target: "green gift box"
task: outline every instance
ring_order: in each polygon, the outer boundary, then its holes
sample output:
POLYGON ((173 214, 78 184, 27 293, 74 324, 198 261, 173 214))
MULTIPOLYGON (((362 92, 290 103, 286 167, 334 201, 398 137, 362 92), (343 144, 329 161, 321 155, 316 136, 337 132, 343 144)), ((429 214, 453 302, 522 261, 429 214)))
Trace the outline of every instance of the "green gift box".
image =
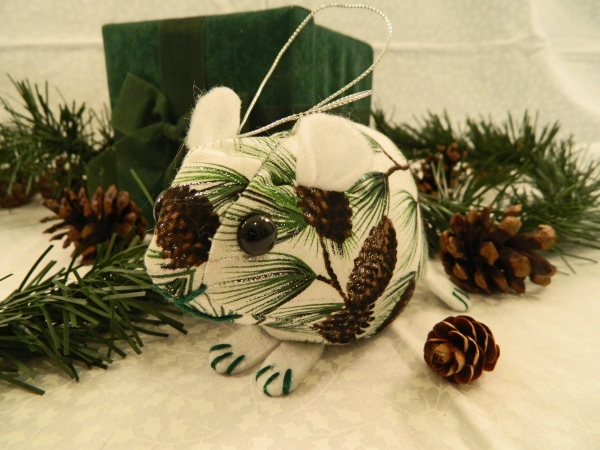
MULTIPOLYGON (((92 191, 98 186, 106 187, 114 183, 122 190, 127 190, 151 222, 152 206, 132 173, 132 168, 153 199, 170 183, 174 175, 177 158, 191 109, 198 94, 215 86, 228 86, 242 98, 243 110, 247 107, 279 52, 297 27, 310 14, 308 10, 294 6, 254 12, 176 19, 104 25, 103 32, 109 92, 116 138, 115 149, 104 152, 88 165, 88 186, 92 191)), ((307 110, 356 78, 373 63, 373 50, 368 44, 317 25, 311 20, 295 39, 278 64, 252 111, 244 131, 254 130, 289 115, 307 110)), ((369 123, 370 97, 333 111, 346 114, 360 122, 369 123)), ((372 79, 370 74, 347 91, 344 95, 371 89, 372 79)))

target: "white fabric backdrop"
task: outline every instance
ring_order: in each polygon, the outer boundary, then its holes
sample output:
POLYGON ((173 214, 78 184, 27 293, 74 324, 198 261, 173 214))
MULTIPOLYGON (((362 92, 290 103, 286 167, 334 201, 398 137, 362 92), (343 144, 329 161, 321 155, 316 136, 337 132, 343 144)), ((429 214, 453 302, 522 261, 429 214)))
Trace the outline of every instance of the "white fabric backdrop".
MULTIPOLYGON (((167 339, 147 339, 143 355, 116 361, 107 371, 82 369, 82 383, 76 383, 41 364, 35 383, 48 390, 42 398, 0 384, 0 448, 164 449, 169 448, 280 448, 299 449, 328 448, 551 449, 600 447, 600 364, 595 343, 600 340, 599 265, 574 260, 575 276, 558 260, 561 269, 548 288, 530 288, 527 295, 476 298, 471 314, 492 328, 503 351, 496 370, 465 388, 450 385, 432 373, 422 361, 422 347, 429 329, 451 312, 420 288, 403 314, 376 340, 328 350, 299 390, 286 399, 267 399, 253 385, 251 375, 229 378, 218 377, 207 365, 207 346, 228 334, 232 328, 188 319, 189 335, 174 334, 167 339)), ((375 75, 375 103, 391 112, 397 121, 410 121, 426 112, 447 109, 456 121, 481 114, 503 120, 508 110, 519 116, 524 110, 539 111, 541 122, 560 120, 565 132, 574 133, 578 142, 600 143, 600 2, 596 0, 374 0, 370 3, 389 13, 395 28, 394 44, 375 75)), ((0 0, 0 72, 59 87, 66 99, 77 99, 99 110, 108 100, 100 27, 103 23, 231 12, 296 3, 312 8, 322 2, 274 0, 184 1, 0 0)), ((0 211, 0 276, 14 271, 15 277, 0 283, 0 299, 14 288, 48 242, 37 219, 48 213, 34 203, 20 209, 0 211)), ((378 19, 355 11, 327 12, 316 18, 318 22, 367 41, 379 50, 385 35, 378 19)), ((0 75, 0 93, 13 95, 9 79, 0 75)), ((56 247, 50 256, 65 264, 69 252, 56 247)), ((600 251, 582 253, 599 261, 600 251)))

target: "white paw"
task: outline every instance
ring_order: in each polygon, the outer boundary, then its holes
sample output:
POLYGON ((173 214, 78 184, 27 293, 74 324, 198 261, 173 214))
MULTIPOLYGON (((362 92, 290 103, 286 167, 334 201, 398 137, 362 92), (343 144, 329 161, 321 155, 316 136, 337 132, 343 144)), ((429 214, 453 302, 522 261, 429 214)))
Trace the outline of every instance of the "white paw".
POLYGON ((255 379, 258 386, 267 396, 279 396, 288 394, 292 392, 299 386, 306 376, 309 371, 316 363, 320 358, 325 346, 318 344, 309 344, 293 342, 283 342, 279 347, 272 352, 264 363, 261 369, 257 371, 255 379))
POLYGON ((212 368, 219 373, 229 375, 241 373, 250 369, 261 361, 279 345, 280 341, 270 336, 257 326, 249 325, 241 325, 238 329, 224 341, 211 347, 209 355, 209 362, 212 368))
POLYGON ((468 293, 454 285, 446 275, 437 271, 429 261, 427 265, 427 270, 425 278, 425 284, 429 290, 447 305, 447 306, 456 311, 467 312, 471 305, 471 301, 468 293))
POLYGON ((457 311, 467 311, 470 307, 471 303, 468 293, 459 288, 455 286, 453 286, 450 299, 445 299, 444 302, 453 309, 457 311))

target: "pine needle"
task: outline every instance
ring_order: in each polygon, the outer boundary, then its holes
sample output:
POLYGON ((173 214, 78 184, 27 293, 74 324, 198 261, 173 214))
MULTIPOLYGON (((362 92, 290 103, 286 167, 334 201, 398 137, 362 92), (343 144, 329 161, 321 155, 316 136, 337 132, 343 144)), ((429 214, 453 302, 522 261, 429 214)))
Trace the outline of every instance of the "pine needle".
POLYGON ((25 185, 25 193, 29 195, 41 189, 57 198, 64 188, 76 190, 85 185, 85 164, 99 153, 110 147, 114 142, 114 135, 105 116, 98 116, 94 111, 86 109, 85 104, 78 105, 74 102, 59 104, 54 112, 50 105, 50 96, 47 82, 42 89, 36 84, 32 85, 28 80, 16 81, 9 76, 17 92, 20 105, 15 108, 6 97, 0 97, 0 106, 7 112, 8 119, 0 124, 0 180, 6 183, 6 195, 11 194, 14 185, 18 182, 25 185), (97 129, 98 139, 93 129, 97 129))
POLYGON ((590 160, 584 151, 576 151, 572 137, 559 139, 559 123, 539 127, 536 119, 525 112, 519 123, 509 114, 506 121, 498 125, 487 119, 476 120, 468 118, 463 132, 453 127, 447 114, 440 116, 431 113, 415 126, 404 124, 396 125, 388 122, 383 111, 372 112, 376 127, 402 149, 411 163, 417 163, 430 154, 435 154, 437 147, 457 144, 459 153, 466 152, 462 161, 469 167, 466 179, 462 179, 449 196, 444 176, 439 176, 438 197, 420 192, 420 201, 427 234, 430 254, 437 254, 440 234, 449 227, 449 221, 455 213, 464 213, 473 208, 481 208, 491 205, 496 214, 515 204, 522 205, 522 232, 531 232, 538 224, 549 224, 557 231, 558 244, 553 251, 564 253, 566 248, 573 246, 600 248, 600 163, 590 160))
POLYGON ((49 268, 53 267, 54 262, 50 262, 32 279, 32 274, 38 270, 49 249, 35 263, 19 287, 0 303, 0 380, 36 394, 44 394, 43 390, 20 379, 24 376, 33 380, 35 373, 27 364, 34 357, 44 357, 70 377, 79 380, 76 362, 81 362, 90 367, 95 366, 105 368, 113 361, 111 356, 113 352, 122 357, 126 356, 124 344, 139 354, 143 345, 142 335, 167 337, 167 333, 147 327, 168 325, 180 332, 185 333, 184 325, 170 316, 183 314, 176 307, 164 302, 162 296, 154 287, 143 265, 143 258, 148 245, 134 242, 128 246, 110 244, 99 250, 99 256, 90 271, 84 275, 80 275, 74 257, 69 266, 49 275, 49 268))

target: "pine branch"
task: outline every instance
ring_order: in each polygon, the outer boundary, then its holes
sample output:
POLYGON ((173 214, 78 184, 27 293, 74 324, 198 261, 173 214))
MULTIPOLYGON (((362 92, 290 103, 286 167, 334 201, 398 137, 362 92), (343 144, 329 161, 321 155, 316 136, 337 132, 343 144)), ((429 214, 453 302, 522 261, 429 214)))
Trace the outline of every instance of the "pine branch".
POLYGON ((10 194, 16 182, 27 185, 27 194, 37 189, 45 190, 47 196, 57 197, 65 188, 76 189, 85 186, 85 164, 93 157, 113 144, 113 135, 105 116, 99 116, 93 111, 86 110, 85 104, 78 105, 74 102, 58 104, 56 114, 50 106, 50 99, 47 82, 42 90, 38 85, 31 85, 28 80, 16 81, 10 78, 19 96, 21 107, 14 107, 6 98, 0 97, 0 104, 9 115, 9 119, 0 125, 0 181, 8 181, 5 195, 10 194), (98 128, 99 140, 95 137, 94 128, 98 128))
POLYGON ((397 146, 401 149, 409 161, 420 159, 435 151, 438 145, 447 146, 457 142, 459 151, 466 150, 466 144, 465 139, 460 132, 456 131, 452 126, 449 116, 445 112, 443 117, 431 113, 421 122, 417 122, 416 128, 406 123, 399 125, 389 123, 386 118, 385 113, 381 110, 377 110, 372 113, 374 120, 376 129, 386 135, 397 146))
POLYGON ((563 252, 565 246, 573 245, 600 248, 600 165, 596 162, 590 162, 583 151, 575 151, 573 138, 559 139, 560 126, 556 123, 539 127, 526 111, 519 123, 510 114, 504 123, 497 125, 490 120, 467 119, 464 133, 455 129, 446 113, 441 117, 431 113, 416 127, 407 124, 391 125, 382 111, 375 111, 373 115, 377 129, 386 135, 402 149, 413 166, 443 148, 454 144, 462 158, 463 169, 456 180, 448 180, 441 165, 431 164, 435 177, 435 195, 420 191, 420 201, 427 234, 430 254, 437 254, 441 232, 449 228, 449 220, 456 213, 465 213, 472 208, 479 209, 491 205, 495 213, 500 214, 511 205, 522 204, 523 233, 532 231, 540 224, 548 224, 556 229, 559 244, 554 251, 563 252), (449 189, 450 181, 455 185, 449 189))
POLYGON ((99 246, 99 255, 91 269, 84 275, 79 274, 80 266, 74 262, 79 255, 75 255, 69 266, 49 275, 56 261, 49 262, 43 268, 40 263, 50 248, 35 263, 19 287, 0 303, 0 379, 36 394, 43 394, 44 391, 20 379, 21 374, 33 379, 35 374, 26 364, 33 357, 44 357, 73 379, 79 379, 76 363, 105 368, 113 361, 113 352, 122 357, 126 356, 125 347, 129 346, 133 351, 139 354, 143 345, 141 334, 167 337, 166 333, 157 330, 153 327, 168 325, 185 334, 184 324, 172 318, 171 314, 182 315, 177 308, 164 302, 162 296, 155 288, 143 265, 143 259, 147 246, 136 239, 129 245, 115 245, 114 237, 106 246, 99 246))

